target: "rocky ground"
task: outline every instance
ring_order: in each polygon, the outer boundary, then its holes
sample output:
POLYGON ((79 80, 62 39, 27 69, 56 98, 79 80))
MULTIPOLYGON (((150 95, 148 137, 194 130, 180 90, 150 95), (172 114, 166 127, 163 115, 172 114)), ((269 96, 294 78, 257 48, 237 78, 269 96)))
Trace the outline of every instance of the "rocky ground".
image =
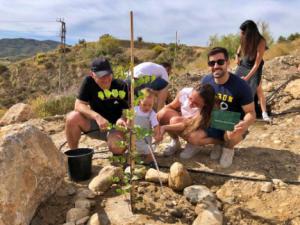
MULTIPOLYGON (((269 103, 272 107, 273 117, 272 125, 259 120, 251 127, 250 132, 244 141, 237 146, 232 167, 225 169, 220 168, 217 161, 209 159, 209 153, 213 146, 207 146, 199 148, 199 154, 191 160, 181 160, 178 153, 174 156, 166 158, 161 156, 161 152, 170 139, 166 136, 164 142, 159 145, 156 155, 163 171, 168 172, 168 167, 174 162, 180 162, 189 169, 194 183, 207 186, 217 196, 218 206, 224 216, 223 223, 235 225, 246 224, 252 225, 269 224, 289 224, 293 225, 300 224, 300 112, 299 82, 300 76, 295 67, 295 61, 300 62, 299 58, 295 57, 276 58, 273 62, 267 62, 264 73, 264 87, 269 97, 286 81, 291 80, 279 89, 269 103)), ((136 214, 132 215, 129 209, 128 196, 117 196, 115 186, 103 195, 95 197, 95 205, 91 212, 97 212, 101 215, 103 224, 192 224, 197 215, 194 213, 195 205, 191 204, 180 192, 176 192, 165 186, 161 189, 159 185, 139 180, 136 191, 138 202, 136 206, 136 214)), ((46 202, 41 205, 36 215, 32 221, 31 225, 49 224, 64 224, 67 210, 74 207, 74 203, 82 189, 87 188, 89 181, 73 183, 66 175, 63 186, 46 202)), ((92 177, 96 175, 102 167, 111 164, 108 159, 110 155, 104 142, 93 140, 85 136, 81 140, 80 146, 94 148, 95 152, 93 159, 92 177)), ((51 136, 58 148, 66 140, 63 133, 64 125, 64 117, 58 117, 46 120, 34 120, 30 121, 51 136)), ((179 79, 174 86, 174 90, 187 83, 188 85, 198 80, 202 76, 186 74, 179 79)), ((65 145, 61 151, 68 150, 65 145)))

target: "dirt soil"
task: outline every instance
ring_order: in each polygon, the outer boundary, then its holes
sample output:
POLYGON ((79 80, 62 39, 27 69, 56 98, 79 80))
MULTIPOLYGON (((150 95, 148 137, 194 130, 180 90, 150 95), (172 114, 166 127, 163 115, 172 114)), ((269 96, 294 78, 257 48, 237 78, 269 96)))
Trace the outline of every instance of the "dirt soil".
MULTIPOLYGON (((169 166, 176 161, 183 163, 187 168, 195 170, 191 173, 194 184, 206 185, 211 191, 215 193, 222 204, 221 209, 224 215, 224 224, 237 225, 278 225, 300 225, 300 105, 298 100, 292 99, 281 90, 272 104, 275 113, 288 112, 291 108, 297 112, 273 115, 273 123, 269 124, 259 120, 251 127, 247 136, 236 148, 233 164, 229 169, 221 169, 218 162, 210 159, 209 154, 213 146, 199 147, 199 154, 191 160, 180 160, 179 153, 166 159, 160 155, 169 140, 166 135, 163 143, 158 147, 157 154, 159 164, 167 171, 169 166), (261 189, 269 182, 273 182, 271 190, 267 193, 261 189)), ((163 187, 164 196, 159 186, 140 180, 137 190, 138 200, 135 220, 124 219, 116 224, 191 224, 195 217, 194 206, 189 203, 181 193, 177 193, 167 187, 163 187)), ((77 183, 70 181, 66 174, 62 187, 51 197, 41 205, 32 221, 31 225, 55 225, 64 223, 67 211, 74 206, 76 195, 80 189, 86 188, 90 180, 77 183)), ((80 147, 90 147, 96 149, 93 158, 93 176, 96 176, 102 167, 110 164, 108 157, 111 156, 104 142, 91 139, 85 136, 80 141, 80 147)), ((57 117, 46 120, 33 120, 29 123, 35 124, 51 136, 58 148, 65 140, 63 131, 64 127, 64 117, 57 117)), ((103 217, 103 224, 114 224, 112 219, 108 216, 107 207, 114 208, 111 200, 122 207, 121 201, 118 197, 114 187, 104 195, 96 197, 96 205, 92 212, 99 212, 103 217)), ((287 79, 287 76, 281 79, 279 77, 268 78, 268 82, 272 84, 269 89, 270 93, 287 79)), ((179 85, 190 84, 199 79, 201 75, 183 75, 184 82, 178 81, 179 85)), ((119 217, 126 217, 128 210, 128 200, 127 206, 119 209, 119 217)), ((65 145, 61 151, 68 150, 65 145)), ((264 72, 268 75, 268 71, 264 72)))
MULTIPOLYGON (((197 173, 191 173, 194 183, 205 185, 215 192, 222 203, 225 224, 298 224, 300 216, 300 137, 300 113, 295 113, 275 117, 272 124, 257 121, 251 128, 249 134, 243 142, 237 146, 233 165, 227 169, 221 169, 216 161, 209 159, 209 153, 213 146, 201 147, 198 155, 191 160, 181 160, 178 154, 167 158, 159 157, 160 152, 168 141, 168 137, 160 146, 157 153, 159 164, 168 171, 167 167, 176 161, 180 161, 188 168, 201 171, 197 173), (273 179, 280 179, 288 184, 280 186, 274 185, 273 190, 269 193, 262 192, 260 187, 273 179), (256 181, 247 180, 247 178, 260 180, 256 181), (246 177, 240 180, 239 177, 246 177)), ((140 182, 137 190, 139 202, 137 206, 137 214, 147 215, 141 218, 134 224, 191 224, 195 218, 194 207, 183 197, 181 193, 177 193, 167 187, 163 188, 166 198, 161 199, 161 191, 159 186, 145 182, 140 182)), ((89 181, 77 183, 70 181, 66 174, 63 185, 59 191, 47 201, 41 205, 31 225, 50 224, 64 224, 66 212, 73 207, 78 189, 87 187, 89 181)), ((106 143, 86 137, 82 137, 80 146, 95 148, 95 153, 93 160, 93 177, 97 174, 102 167, 110 164, 108 157, 112 154, 107 151, 106 143)), ((58 147, 64 142, 63 126, 64 118, 58 118, 51 121, 41 120, 32 121, 51 136, 58 147)), ((106 200, 117 195, 113 189, 104 195, 96 198, 97 204, 93 212, 103 212, 106 200)), ((64 146, 62 151, 67 150, 64 146)))

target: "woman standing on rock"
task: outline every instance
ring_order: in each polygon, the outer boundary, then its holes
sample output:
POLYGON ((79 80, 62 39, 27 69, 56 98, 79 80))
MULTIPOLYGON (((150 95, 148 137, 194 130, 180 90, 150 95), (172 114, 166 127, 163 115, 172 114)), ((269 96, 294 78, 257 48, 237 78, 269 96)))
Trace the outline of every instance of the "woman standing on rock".
POLYGON ((262 113, 263 120, 267 121, 271 120, 267 113, 265 96, 262 89, 262 81, 261 81, 263 65, 264 65, 263 57, 264 53, 267 48, 266 41, 259 31, 256 23, 251 20, 247 20, 240 25, 240 45, 237 51, 236 58, 237 63, 238 67, 235 74, 241 77, 249 83, 253 93, 253 97, 257 92, 258 100, 259 100, 262 113))

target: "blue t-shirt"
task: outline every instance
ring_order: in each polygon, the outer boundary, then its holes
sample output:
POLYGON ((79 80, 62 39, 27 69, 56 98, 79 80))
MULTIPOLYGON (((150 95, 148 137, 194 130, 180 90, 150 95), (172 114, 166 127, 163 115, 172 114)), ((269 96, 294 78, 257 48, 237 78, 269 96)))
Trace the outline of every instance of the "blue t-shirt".
POLYGON ((214 80, 214 78, 212 74, 210 74, 204 77, 201 82, 203 84, 209 84, 214 88, 216 95, 216 99, 217 107, 222 110, 234 111, 235 112, 239 112, 243 115, 240 117, 243 117, 244 113, 242 107, 243 106, 249 104, 253 102, 253 98, 251 90, 249 86, 246 81, 231 73, 229 73, 229 78, 226 83, 222 84, 216 84, 214 80))

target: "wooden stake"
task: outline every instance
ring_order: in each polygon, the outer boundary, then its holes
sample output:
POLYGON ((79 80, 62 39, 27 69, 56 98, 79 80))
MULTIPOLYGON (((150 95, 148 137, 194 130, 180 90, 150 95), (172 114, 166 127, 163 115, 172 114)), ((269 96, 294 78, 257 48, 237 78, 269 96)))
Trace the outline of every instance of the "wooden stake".
MULTIPOLYGON (((130 162, 131 180, 131 188, 130 195, 131 209, 134 214, 135 211, 135 193, 134 195, 135 187, 133 179, 133 178, 135 166, 136 144, 136 137, 134 131, 133 133, 134 127, 134 116, 129 120, 130 128, 130 144, 129 153, 130 162)), ((134 48, 134 41, 133 20, 133 13, 134 12, 130 11, 130 21, 131 41, 131 46, 130 44, 131 50, 131 55, 130 74, 131 74, 130 79, 131 80, 130 85, 131 83, 130 90, 130 109, 133 113, 134 111, 134 61, 134 56, 133 52, 134 48)))

